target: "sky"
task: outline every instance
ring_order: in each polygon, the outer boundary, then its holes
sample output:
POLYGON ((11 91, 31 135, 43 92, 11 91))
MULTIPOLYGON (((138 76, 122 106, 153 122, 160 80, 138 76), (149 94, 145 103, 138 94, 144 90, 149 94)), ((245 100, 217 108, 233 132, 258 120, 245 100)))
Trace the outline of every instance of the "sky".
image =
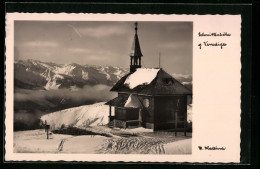
MULTIPOLYGON (((15 21, 14 34, 14 56, 16 60, 20 60, 31 59, 62 64, 66 64, 75 63, 83 65, 103 65, 129 67, 130 63, 130 59, 129 55, 135 33, 134 26, 134 22, 100 21, 15 21)), ((161 67, 169 73, 192 74, 192 52, 193 22, 138 22, 138 35, 142 53, 142 66, 147 68, 158 67, 159 63, 159 53, 161 53, 161 67)))

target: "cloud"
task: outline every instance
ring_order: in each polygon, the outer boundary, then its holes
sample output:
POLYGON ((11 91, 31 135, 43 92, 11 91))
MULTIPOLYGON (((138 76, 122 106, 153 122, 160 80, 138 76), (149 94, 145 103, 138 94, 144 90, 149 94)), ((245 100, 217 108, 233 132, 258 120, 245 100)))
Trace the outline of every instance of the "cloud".
POLYGON ((57 42, 47 41, 31 41, 29 42, 28 42, 21 44, 21 46, 30 47, 55 47, 59 46, 57 42))
POLYGON ((186 23, 181 23, 170 25, 169 25, 165 28, 169 31, 188 31, 186 30, 190 31, 192 29, 193 25, 193 23, 191 22, 184 22, 186 23))
POLYGON ((81 48, 75 47, 77 48, 68 48, 67 51, 73 56, 83 57, 82 56, 83 53, 85 55, 84 59, 87 60, 96 61, 100 61, 104 60, 105 61, 111 58, 111 57, 115 57, 117 54, 112 52, 108 50, 102 49, 104 50, 97 50, 93 49, 81 48))
POLYGON ((116 35, 120 35, 125 34, 125 29, 122 29, 122 27, 119 28, 119 27, 115 25, 116 26, 111 25, 110 26, 106 26, 92 27, 88 27, 78 28, 77 30, 83 35, 84 35, 97 38, 103 37, 107 37, 116 35))
POLYGON ((38 112, 34 114, 28 112, 24 110, 20 110, 16 113, 15 114, 14 119, 15 123, 17 121, 21 121, 25 123, 25 124, 29 124, 34 122, 39 118, 42 113, 38 112))
POLYGON ((40 104, 44 103, 45 104, 49 103, 49 100, 59 99, 63 99, 71 101, 73 103, 83 103, 86 101, 106 101, 115 97, 115 94, 110 92, 111 86, 104 85, 100 85, 92 86, 87 85, 82 88, 78 88, 76 91, 72 91, 72 90, 67 88, 63 89, 55 90, 48 90, 44 91, 34 90, 21 89, 16 91, 14 95, 14 100, 18 102, 21 101, 32 101, 36 103, 40 104))
POLYGON ((66 50, 70 51, 68 52, 79 53, 86 53, 89 51, 84 48, 70 48, 66 50))
POLYGON ((81 38, 83 36, 81 34, 76 27, 72 25, 67 25, 72 28, 75 33, 81 38))
POLYGON ((193 44, 189 41, 183 41, 181 42, 174 42, 162 43, 158 44, 159 49, 160 48, 167 49, 178 49, 182 48, 180 49, 186 48, 190 48, 192 45, 193 44))

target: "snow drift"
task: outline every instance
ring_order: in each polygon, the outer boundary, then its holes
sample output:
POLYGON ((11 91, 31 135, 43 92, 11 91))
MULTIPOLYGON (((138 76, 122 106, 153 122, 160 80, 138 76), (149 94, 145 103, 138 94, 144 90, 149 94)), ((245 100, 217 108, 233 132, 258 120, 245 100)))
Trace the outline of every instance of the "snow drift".
POLYGON ((91 105, 87 105, 74 108, 67 109, 44 115, 41 117, 41 121, 44 122, 46 121, 50 126, 53 129, 59 129, 63 127, 86 127, 91 126, 104 125, 108 123, 109 107, 108 105, 104 105, 105 103, 106 102, 102 102, 91 105))

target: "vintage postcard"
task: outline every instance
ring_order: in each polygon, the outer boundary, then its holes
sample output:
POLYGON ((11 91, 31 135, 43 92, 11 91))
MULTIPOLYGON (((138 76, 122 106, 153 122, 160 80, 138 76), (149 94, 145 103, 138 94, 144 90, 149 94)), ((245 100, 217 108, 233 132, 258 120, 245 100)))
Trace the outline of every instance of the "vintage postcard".
POLYGON ((6 68, 5 157, 5 161, 56 161, 117 162, 187 162, 240 163, 240 119, 241 55, 241 15, 174 15, 108 14, 90 14, 6 13, 6 68))

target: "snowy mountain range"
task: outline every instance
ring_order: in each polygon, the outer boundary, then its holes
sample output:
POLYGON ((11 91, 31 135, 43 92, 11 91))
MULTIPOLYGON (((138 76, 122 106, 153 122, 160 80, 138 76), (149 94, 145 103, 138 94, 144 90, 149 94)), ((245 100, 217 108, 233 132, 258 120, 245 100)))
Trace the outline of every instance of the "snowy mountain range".
MULTIPOLYGON (((112 86, 120 79, 129 72, 128 68, 108 66, 84 65, 80 65, 75 63, 69 64, 60 64, 44 62, 30 59, 31 60, 23 60, 15 61, 14 66, 14 80, 15 88, 30 89, 50 90, 55 89, 69 88, 73 90, 84 87, 86 85, 92 85, 90 86, 101 84, 112 86)), ((172 74, 174 77, 185 85, 190 85, 192 80, 192 75, 172 74)))
POLYGON ((120 78, 128 72, 128 69, 120 67, 105 66, 101 66, 81 65, 73 63, 74 64, 60 64, 50 63, 34 60, 20 60, 15 62, 14 67, 14 73, 15 87, 27 89, 39 89, 46 90, 67 88, 71 88, 72 90, 77 88, 81 88, 86 85, 93 85, 102 84, 106 85, 111 86, 117 82, 120 78))

